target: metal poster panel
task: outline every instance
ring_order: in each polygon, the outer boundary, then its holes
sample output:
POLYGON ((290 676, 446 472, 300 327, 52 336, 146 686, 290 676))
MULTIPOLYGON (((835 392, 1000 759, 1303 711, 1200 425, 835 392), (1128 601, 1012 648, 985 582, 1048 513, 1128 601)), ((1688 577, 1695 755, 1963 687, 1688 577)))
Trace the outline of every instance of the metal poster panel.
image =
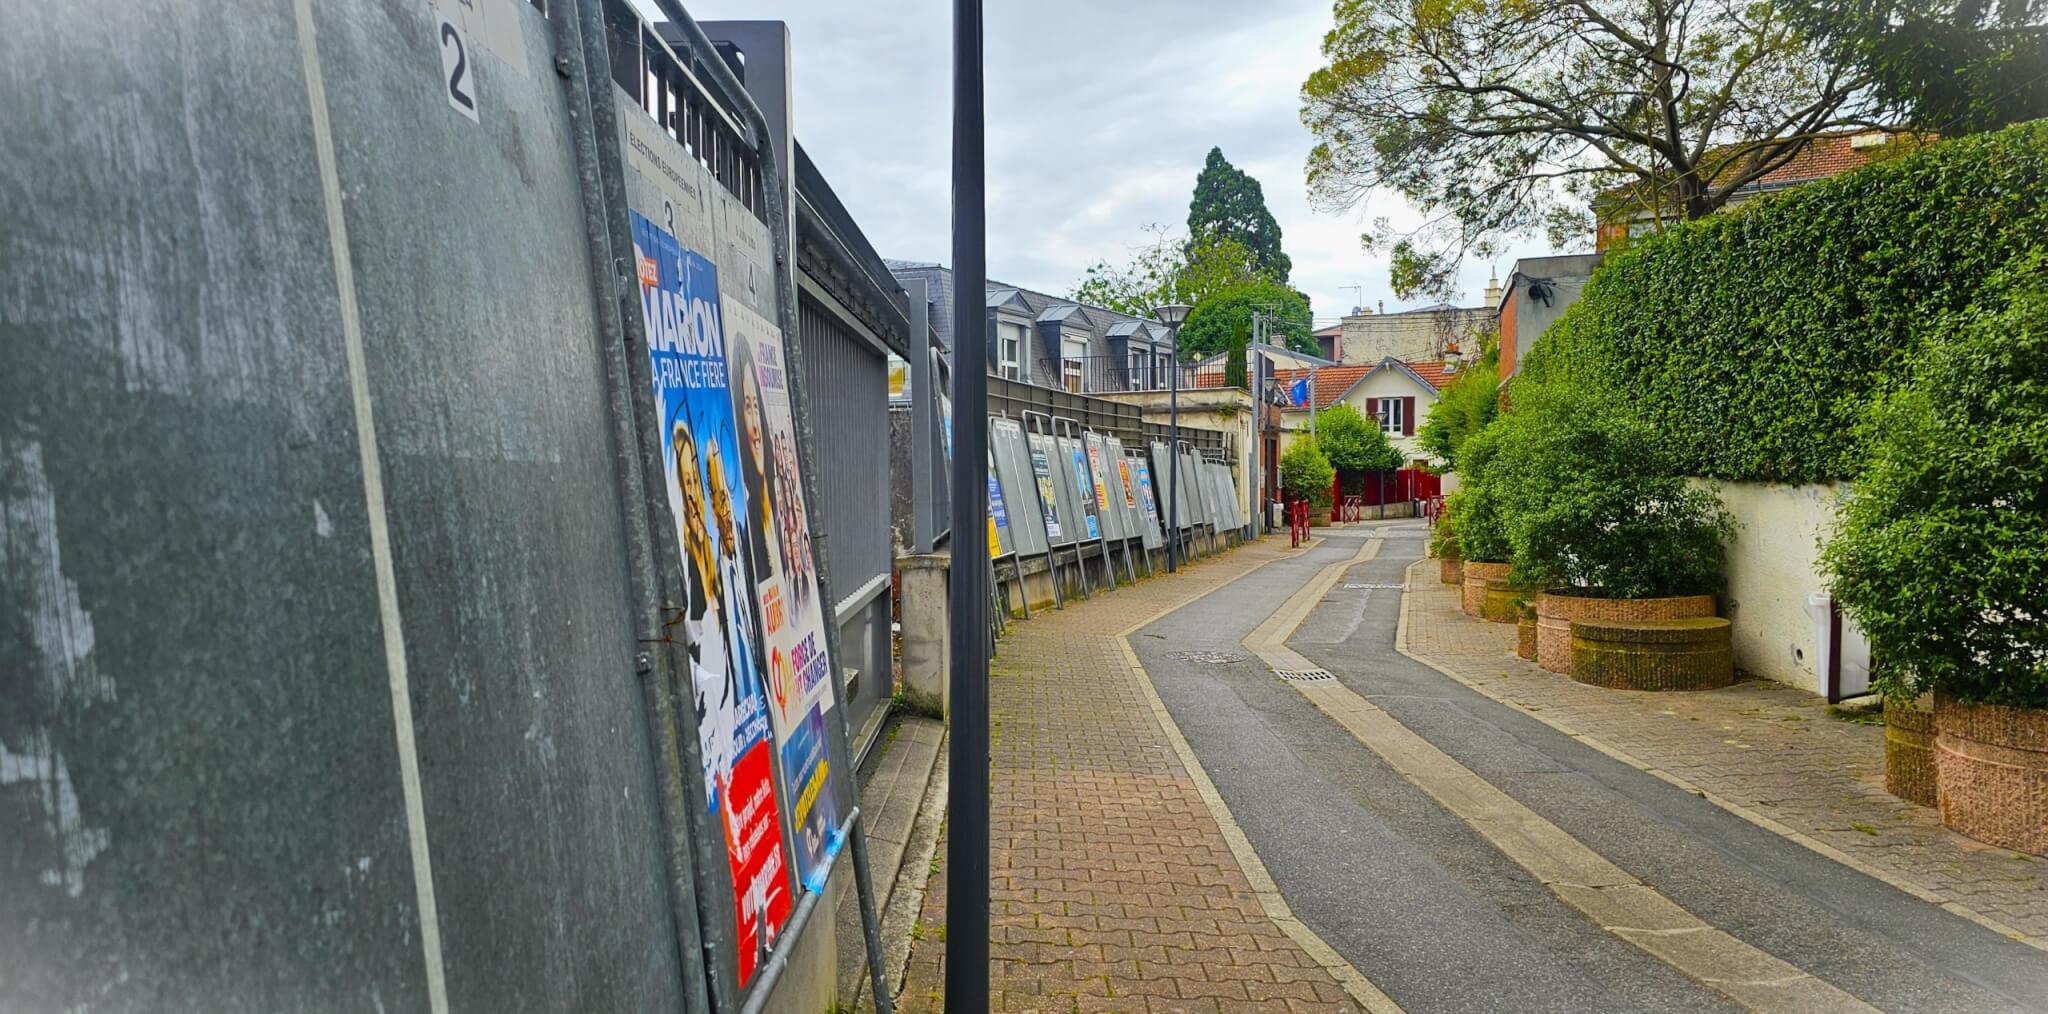
POLYGON ((1150 467, 1145 457, 1135 451, 1130 451, 1126 453, 1135 508, 1140 519, 1140 530, 1146 549, 1159 549, 1165 544, 1151 487, 1150 467))
POLYGON ((994 451, 992 446, 988 452, 987 487, 988 491, 987 530, 989 552, 992 559, 1008 555, 1012 550, 1012 545, 1008 512, 996 469, 994 451))
POLYGON ((997 417, 991 419, 989 432, 995 470, 1009 516, 1010 550, 1020 555, 1032 556, 1045 554, 1049 547, 1044 528, 1045 516, 1037 507, 1038 493, 1022 428, 1015 420, 997 417))
POLYGON ((1184 495, 1177 498, 1169 495, 1169 487, 1175 474, 1172 465, 1172 459, 1164 442, 1154 441, 1151 445, 1151 471, 1152 485, 1158 502, 1157 510, 1166 529, 1187 528, 1191 512, 1184 495))
POLYGON ((1061 473, 1057 466, 1057 453, 1050 436, 1038 433, 1029 433, 1028 438, 1031 466, 1043 511, 1050 544, 1055 545, 1076 541, 1075 535, 1063 523, 1063 519, 1072 519, 1072 509, 1061 492, 1071 485, 1060 481, 1061 473))
POLYGON ((732 405, 738 436, 738 470, 746 497, 748 538, 741 548, 755 575, 755 599, 764 640, 771 727, 779 752, 798 876, 806 890, 822 890, 826 865, 842 846, 840 801, 828 755, 827 713, 833 703, 831 675, 835 668, 827 650, 825 607, 819 589, 792 408, 783 337, 778 329, 739 301, 726 301, 724 322, 732 405))
POLYGON ((1062 436, 1057 438, 1057 446, 1063 459, 1062 464, 1069 480, 1068 485, 1076 505, 1075 517, 1084 530, 1086 541, 1099 541, 1102 536, 1094 492, 1090 480, 1084 452, 1078 439, 1062 436))
POLYGON ((1087 465, 1090 495, 1101 523, 1102 534, 1107 539, 1120 540, 1125 537, 1122 512, 1119 504, 1112 499, 1110 478, 1100 436, 1092 432, 1083 432, 1081 442, 1087 465))
POLYGON ((1119 518, 1121 538, 1138 538, 1142 531, 1140 516, 1135 507, 1135 499, 1128 486, 1128 464, 1119 441, 1115 437, 1105 436, 1099 439, 1103 456, 1103 469, 1110 511, 1119 518))
POLYGON ((700 745, 710 809, 723 827, 735 898, 739 980, 744 986, 770 948, 793 909, 771 762, 769 702, 762 680, 765 644, 755 594, 758 562, 751 551, 760 513, 739 481, 740 443, 734 421, 716 267, 635 210, 631 217, 668 497, 675 520, 686 586, 681 621, 686 636, 700 745))
POLYGON ((1190 527, 1208 524, 1209 518, 1205 502, 1197 485, 1199 457, 1188 449, 1179 452, 1179 464, 1176 483, 1183 506, 1183 524, 1190 527))

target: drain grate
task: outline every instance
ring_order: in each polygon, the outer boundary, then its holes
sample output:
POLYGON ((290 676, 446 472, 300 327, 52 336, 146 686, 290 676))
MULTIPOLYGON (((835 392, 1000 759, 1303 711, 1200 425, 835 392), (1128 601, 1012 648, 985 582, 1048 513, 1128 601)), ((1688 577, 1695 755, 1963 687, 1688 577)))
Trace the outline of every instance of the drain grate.
POLYGON ((1318 683, 1335 682, 1336 678, 1329 671, 1320 668, 1303 670, 1281 669, 1274 669, 1275 674, 1284 680, 1294 683, 1318 683))
POLYGON ((1373 582, 1363 583, 1344 583, 1343 590, 1401 590, 1404 586, 1399 583, 1373 582))
POLYGON ((1178 660, 1208 665, 1225 665, 1245 661, 1242 655, 1218 651, 1180 651, 1171 653, 1171 657, 1178 660))

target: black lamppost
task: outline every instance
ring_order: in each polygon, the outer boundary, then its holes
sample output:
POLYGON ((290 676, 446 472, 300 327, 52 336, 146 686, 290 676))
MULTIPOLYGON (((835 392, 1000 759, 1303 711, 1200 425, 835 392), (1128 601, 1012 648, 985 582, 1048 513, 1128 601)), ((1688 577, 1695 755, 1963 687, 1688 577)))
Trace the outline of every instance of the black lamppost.
POLYGON ((1169 374, 1169 459, 1167 501, 1168 532, 1167 539, 1169 574, 1177 571, 1179 534, 1177 504, 1178 428, 1178 378, 1181 362, 1178 350, 1178 330, 1191 310, 1190 305, 1170 303, 1157 307, 1154 311, 1155 318, 1168 327, 1170 334, 1172 368, 1169 374))

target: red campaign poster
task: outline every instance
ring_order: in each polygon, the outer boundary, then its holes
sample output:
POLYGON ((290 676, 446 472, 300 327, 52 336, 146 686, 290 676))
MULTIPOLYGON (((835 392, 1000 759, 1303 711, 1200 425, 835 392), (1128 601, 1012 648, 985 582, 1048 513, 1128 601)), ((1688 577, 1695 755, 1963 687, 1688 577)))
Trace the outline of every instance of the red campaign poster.
POLYGON ((773 947, 775 937, 790 915, 792 902, 783 865, 779 824, 771 780, 769 743, 760 740, 737 760, 731 772, 732 782, 724 788, 733 805, 723 811, 725 836, 735 896, 739 982, 745 984, 773 947))

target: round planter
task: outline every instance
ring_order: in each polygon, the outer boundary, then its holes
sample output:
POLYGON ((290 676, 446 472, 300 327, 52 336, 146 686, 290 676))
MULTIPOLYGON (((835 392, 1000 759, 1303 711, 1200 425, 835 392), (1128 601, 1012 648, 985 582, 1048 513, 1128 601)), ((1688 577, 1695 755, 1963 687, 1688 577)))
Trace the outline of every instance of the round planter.
POLYGON ((1526 660, 1535 660, 1537 645, 1537 629, 1535 616, 1526 612, 1518 622, 1517 655, 1526 660))
POLYGON ((1714 597, 1705 595, 1635 599, 1608 599, 1546 591, 1536 599, 1537 629, 1536 660, 1541 667, 1552 672, 1570 674, 1572 670, 1572 624, 1577 621, 1656 621, 1714 617, 1715 613, 1714 597))
POLYGON ((1450 585, 1461 585, 1463 580, 1463 561, 1454 557, 1444 557, 1439 559, 1440 573, 1440 579, 1442 583, 1450 585))
POLYGON ((1465 613, 1476 618, 1481 617, 1485 598, 1487 579, 1491 578, 1505 581, 1510 569, 1510 564, 1464 561, 1461 568, 1462 595, 1461 606, 1465 613))
POLYGON ((1961 703, 1937 694, 1934 706, 1937 799, 1944 824, 1954 831, 1996 846, 2038 855, 2048 855, 2048 709, 1961 703))
POLYGON ((1729 620, 1705 617, 1656 621, 1586 620, 1572 624, 1572 665, 1569 675, 1574 681, 1603 688, 1659 691, 1716 689, 1734 682, 1729 620))
POLYGON ((1526 613, 1526 602, 1533 596, 1533 590, 1511 585, 1505 577, 1484 579, 1480 618, 1491 623, 1518 623, 1526 613))
POLYGON ((1930 700, 1924 697, 1916 701, 1896 704, 1889 700, 1884 703, 1885 735, 1885 789, 1895 796, 1925 806, 1933 806, 1937 803, 1935 732, 1935 718, 1930 700))

